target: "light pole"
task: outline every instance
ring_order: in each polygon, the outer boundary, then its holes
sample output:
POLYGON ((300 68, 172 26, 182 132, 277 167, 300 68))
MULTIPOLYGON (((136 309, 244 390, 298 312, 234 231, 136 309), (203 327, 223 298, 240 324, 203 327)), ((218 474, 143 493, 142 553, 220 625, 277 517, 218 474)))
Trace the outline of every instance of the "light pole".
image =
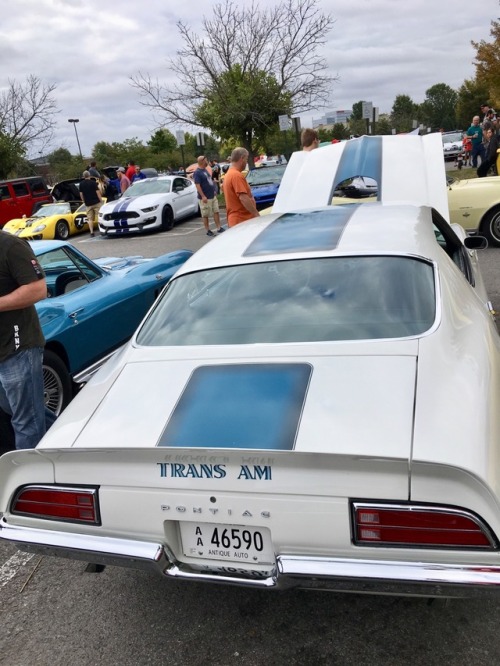
POLYGON ((73 123, 77 142, 80 155, 82 162, 83 158, 81 149, 77 130, 76 125, 79 121, 79 119, 75 118, 71 118, 73 119, 68 119, 68 122, 73 123))

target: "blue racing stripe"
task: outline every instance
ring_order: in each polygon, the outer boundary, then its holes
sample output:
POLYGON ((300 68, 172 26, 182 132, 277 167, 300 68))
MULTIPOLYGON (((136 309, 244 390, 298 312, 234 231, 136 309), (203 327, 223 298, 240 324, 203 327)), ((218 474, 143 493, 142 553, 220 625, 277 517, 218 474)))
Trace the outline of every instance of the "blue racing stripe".
POLYGON ((158 446, 171 447, 188 447, 281 450, 293 450, 299 423, 312 368, 307 364, 269 364, 205 366, 195 369, 160 439, 158 446))
MULTIPOLYGON (((116 206, 114 207, 112 212, 115 213, 115 212, 120 213, 126 210, 132 201, 132 198, 125 198, 124 200, 120 200, 116 206)), ((124 218, 119 218, 114 220, 114 226, 123 230, 126 231, 128 226, 127 220, 124 218)))
POLYGON ((332 250, 336 248, 344 230, 358 206, 358 204, 348 205, 334 206, 324 208, 283 214, 274 221, 259 234, 244 252, 242 256, 258 256, 281 253, 306 252, 332 250))
POLYGON ((382 164, 382 136, 373 137, 365 136, 355 140, 347 141, 338 166, 333 187, 332 195, 336 188, 345 180, 359 176, 369 177, 374 179, 378 185, 378 200, 380 200, 382 164))

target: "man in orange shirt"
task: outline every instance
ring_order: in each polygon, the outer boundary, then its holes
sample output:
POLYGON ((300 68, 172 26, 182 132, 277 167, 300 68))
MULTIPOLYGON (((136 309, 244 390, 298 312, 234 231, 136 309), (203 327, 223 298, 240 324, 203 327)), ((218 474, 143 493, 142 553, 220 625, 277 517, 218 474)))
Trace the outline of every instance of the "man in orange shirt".
POLYGON ((251 218, 259 216, 255 200, 251 193, 251 189, 242 173, 247 165, 249 152, 244 148, 238 147, 233 150, 231 156, 231 165, 226 174, 223 183, 223 189, 226 207, 228 226, 232 227, 251 218))

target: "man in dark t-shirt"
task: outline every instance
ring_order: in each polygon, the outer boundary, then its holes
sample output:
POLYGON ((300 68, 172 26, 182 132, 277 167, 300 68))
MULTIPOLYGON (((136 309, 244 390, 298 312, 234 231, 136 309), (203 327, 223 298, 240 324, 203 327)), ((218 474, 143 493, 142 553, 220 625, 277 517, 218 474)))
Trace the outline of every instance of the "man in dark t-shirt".
POLYGON ((92 179, 89 171, 83 171, 83 180, 82 180, 79 187, 80 191, 80 197, 87 209, 87 218, 91 237, 94 237, 94 221, 97 225, 98 219, 98 212, 102 202, 102 197, 96 180, 92 179))
POLYGON ((16 448, 23 449, 34 448, 46 432, 46 428, 56 418, 49 419, 45 411, 42 363, 44 345, 45 341, 34 304, 47 296, 47 287, 43 271, 28 242, 0 230, 0 409, 11 417, 11 423, 14 431, 16 448))

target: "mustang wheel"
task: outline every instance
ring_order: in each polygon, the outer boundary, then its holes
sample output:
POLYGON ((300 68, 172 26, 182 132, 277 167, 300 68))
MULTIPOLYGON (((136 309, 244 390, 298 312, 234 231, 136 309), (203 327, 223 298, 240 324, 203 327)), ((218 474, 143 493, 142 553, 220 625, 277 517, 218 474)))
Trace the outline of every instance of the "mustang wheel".
POLYGON ((53 352, 45 349, 43 363, 44 397, 46 407, 47 407, 58 416, 72 399, 72 382, 66 367, 62 360, 53 352))
POLYGON ((169 231, 173 228, 174 224, 174 217, 173 212, 171 207, 167 205, 164 208, 162 212, 162 216, 161 231, 169 231))
POLYGON ((55 226, 55 239, 66 240, 69 236, 69 226, 65 220, 58 220, 55 226))
POLYGON ((491 245, 496 247, 500 247, 500 208, 497 208, 487 213, 481 226, 480 233, 486 237, 491 245))

